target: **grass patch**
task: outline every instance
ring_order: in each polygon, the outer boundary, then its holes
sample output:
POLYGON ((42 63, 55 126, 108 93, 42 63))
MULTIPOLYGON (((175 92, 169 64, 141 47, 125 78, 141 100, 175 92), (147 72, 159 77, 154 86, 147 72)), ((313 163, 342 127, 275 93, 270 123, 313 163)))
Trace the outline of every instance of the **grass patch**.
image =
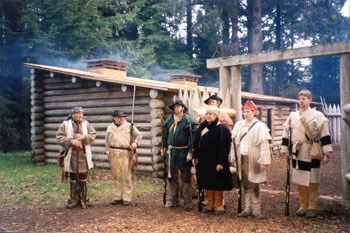
MULTIPOLYGON (((68 184, 60 181, 61 169, 58 165, 53 165, 37 166, 33 165, 30 159, 31 155, 27 152, 20 152, 18 153, 0 153, 0 204, 7 204, 29 202, 35 203, 50 202, 66 202, 69 195, 68 184)), ((88 195, 92 200, 107 201, 112 200, 112 178, 109 170, 105 169, 94 169, 90 171, 88 181, 88 195)), ((158 193, 162 193, 163 189, 163 185, 162 180, 139 174, 134 175, 134 197, 158 193)))

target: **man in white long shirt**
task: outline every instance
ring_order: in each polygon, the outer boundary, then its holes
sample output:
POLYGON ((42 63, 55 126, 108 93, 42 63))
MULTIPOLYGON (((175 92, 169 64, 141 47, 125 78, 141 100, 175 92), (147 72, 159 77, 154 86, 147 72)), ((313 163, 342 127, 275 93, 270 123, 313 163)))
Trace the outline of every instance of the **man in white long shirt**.
POLYGON ((269 141, 271 138, 268 127, 262 122, 255 117, 257 114, 257 108, 253 101, 248 100, 243 107, 244 120, 238 121, 235 125, 232 134, 233 139, 237 146, 238 159, 241 166, 238 168, 240 174, 245 200, 245 207, 243 212, 238 214, 239 217, 245 217, 252 216, 256 218, 263 218, 261 211, 260 184, 266 182, 267 178, 266 171, 271 162, 271 157, 269 147, 269 141))

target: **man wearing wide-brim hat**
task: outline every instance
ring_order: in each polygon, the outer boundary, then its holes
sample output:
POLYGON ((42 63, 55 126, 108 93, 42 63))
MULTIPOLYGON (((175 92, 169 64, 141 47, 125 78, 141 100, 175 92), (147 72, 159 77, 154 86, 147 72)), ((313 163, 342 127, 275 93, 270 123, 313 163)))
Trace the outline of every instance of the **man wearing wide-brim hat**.
MULTIPOLYGON (((231 131, 232 131, 233 127, 233 121, 229 114, 221 109, 218 114, 219 123, 225 126, 231 131)), ((212 95, 205 100, 204 103, 209 106, 217 106, 219 109, 224 100, 221 98, 216 94, 215 94, 213 95, 212 95)), ((231 111, 230 113, 234 115, 235 113, 236 112, 232 109, 230 109, 231 111)), ((226 110, 228 110, 227 108, 226 110)))
POLYGON ((184 200, 184 210, 192 210, 191 175, 192 147, 192 138, 195 132, 197 125, 196 121, 192 116, 185 114, 187 108, 182 100, 178 100, 168 107, 174 112, 164 121, 163 136, 163 144, 164 146, 161 151, 161 155, 166 155, 167 173, 167 177, 168 181, 170 198, 167 200, 166 207, 171 208, 177 207, 179 204, 179 184, 178 180, 181 179, 182 183, 182 188, 181 192, 184 200))
POLYGON ((105 140, 106 153, 107 153, 111 168, 111 172, 113 177, 113 192, 114 190, 112 205, 117 205, 121 204, 127 206, 131 204, 133 187, 132 178, 132 172, 133 166, 137 163, 136 150, 142 139, 142 135, 138 129, 132 124, 126 121, 125 117, 127 116, 123 111, 116 110, 112 113, 113 121, 107 128, 105 140))

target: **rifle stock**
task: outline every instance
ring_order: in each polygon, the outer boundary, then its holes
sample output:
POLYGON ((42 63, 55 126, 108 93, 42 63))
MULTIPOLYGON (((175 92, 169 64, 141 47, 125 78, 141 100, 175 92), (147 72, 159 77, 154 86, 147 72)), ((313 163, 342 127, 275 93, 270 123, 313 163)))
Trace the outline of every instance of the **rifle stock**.
POLYGON ((234 152, 236 166, 237 174, 237 180, 238 190, 238 203, 237 212, 240 213, 242 212, 242 187, 240 178, 239 173, 239 165, 237 151, 235 140, 235 138, 233 138, 233 142, 234 152))

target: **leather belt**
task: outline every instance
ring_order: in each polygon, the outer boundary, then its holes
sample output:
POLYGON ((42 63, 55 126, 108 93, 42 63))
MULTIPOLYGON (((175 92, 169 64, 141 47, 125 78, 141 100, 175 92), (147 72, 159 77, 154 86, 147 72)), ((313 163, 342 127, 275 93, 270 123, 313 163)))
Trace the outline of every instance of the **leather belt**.
POLYGON ((116 147, 111 147, 113 146, 109 147, 112 149, 119 150, 130 150, 130 148, 116 147))

